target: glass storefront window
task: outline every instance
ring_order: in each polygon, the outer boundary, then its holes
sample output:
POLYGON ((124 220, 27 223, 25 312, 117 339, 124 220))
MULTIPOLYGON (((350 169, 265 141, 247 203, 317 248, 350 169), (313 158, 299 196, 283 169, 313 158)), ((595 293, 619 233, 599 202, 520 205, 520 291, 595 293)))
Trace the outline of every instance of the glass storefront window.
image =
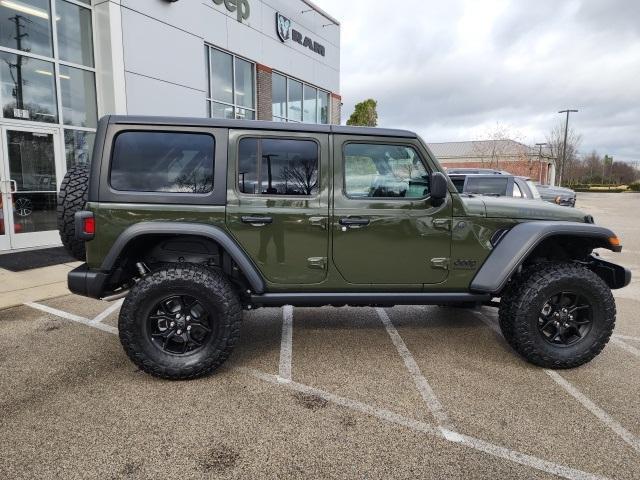
POLYGON ((211 49, 211 98, 222 102, 233 103, 233 56, 215 49, 211 49))
POLYGON ((293 121, 302 122, 302 106, 303 88, 302 83, 291 79, 289 79, 288 84, 288 120, 293 121))
POLYGON ((329 123, 329 93, 312 86, 274 72, 272 75, 272 109, 273 121, 285 121, 327 124, 329 123))
POLYGON ((3 116, 7 118, 29 120, 50 123, 56 123, 58 119, 54 73, 54 64, 46 61, 0 51, 0 76, 2 84, 1 92, 3 116))
POLYGON ((287 92, 286 77, 275 73, 272 74, 272 112, 274 119, 281 119, 286 118, 287 113, 286 109, 287 101, 287 92))
POLYGON ((91 12, 89 9, 61 0, 56 0, 57 30, 59 56, 61 60, 91 67, 94 67, 92 29, 91 12))
POLYGON ((242 59, 236 58, 235 69, 235 89, 236 105, 243 107, 253 108, 254 104, 254 85, 253 64, 242 59))
POLYGON ((303 122, 310 123, 317 123, 318 119, 317 108, 317 96, 318 92, 316 88, 305 85, 304 87, 303 110, 303 122))
POLYGON ((329 124, 329 94, 323 91, 319 91, 318 100, 318 110, 319 118, 318 122, 322 124, 329 124))
POLYGON ((95 80, 93 72, 60 65, 60 85, 62 98, 63 114, 63 120, 65 125, 70 125, 93 128, 97 126, 96 94, 95 85, 95 80))
POLYGON ((49 57, 53 57, 52 35, 50 18, 51 14, 49 0, 1 0, 0 5, 0 46, 49 57))
POLYGON ((65 146, 66 164, 68 169, 81 165, 89 165, 91 161, 96 134, 93 132, 74 130, 65 130, 64 133, 65 146))
POLYGON ((205 60, 207 62, 208 86, 207 109, 209 116, 216 118, 241 119, 255 119, 256 114, 255 73, 255 64, 248 61, 206 45, 205 60))

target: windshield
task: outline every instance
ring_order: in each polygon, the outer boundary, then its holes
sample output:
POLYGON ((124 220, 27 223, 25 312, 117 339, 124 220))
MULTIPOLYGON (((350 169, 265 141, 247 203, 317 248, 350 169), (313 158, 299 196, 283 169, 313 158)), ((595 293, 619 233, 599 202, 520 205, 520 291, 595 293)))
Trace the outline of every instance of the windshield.
POLYGON ((529 180, 529 181, 526 182, 530 189, 533 195, 533 198, 536 199, 541 199, 541 196, 536 186, 533 182, 529 180))
POLYGON ((506 196, 509 179, 505 177, 495 176, 497 177, 480 177, 468 176, 466 182, 464 189, 465 193, 485 195, 506 196))

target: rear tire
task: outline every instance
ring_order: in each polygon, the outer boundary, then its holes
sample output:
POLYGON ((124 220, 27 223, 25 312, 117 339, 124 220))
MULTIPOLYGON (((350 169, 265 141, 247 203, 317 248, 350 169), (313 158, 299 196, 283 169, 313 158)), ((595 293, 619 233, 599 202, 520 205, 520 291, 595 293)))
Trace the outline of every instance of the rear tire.
POLYGON ((64 246, 71 256, 81 261, 85 261, 86 255, 85 242, 75 238, 75 213, 84 209, 87 201, 87 197, 89 178, 89 168, 86 166, 77 166, 67 171, 62 182, 58 196, 57 214, 58 228, 61 239, 64 246))
POLYGON ((209 374, 225 362, 231 353, 240 335, 241 319, 241 304, 229 281, 219 271, 192 264, 168 265, 146 276, 133 287, 123 303, 119 319, 119 336, 125 351, 134 364, 147 373, 162 378, 176 380, 192 379, 209 374))
POLYGON ((558 369, 574 368, 588 362, 600 353, 609 340, 615 326, 616 308, 613 296, 608 286, 598 275, 584 266, 574 263, 545 263, 529 267, 513 279, 502 295, 499 316, 502 333, 509 344, 530 363, 547 368, 558 369))

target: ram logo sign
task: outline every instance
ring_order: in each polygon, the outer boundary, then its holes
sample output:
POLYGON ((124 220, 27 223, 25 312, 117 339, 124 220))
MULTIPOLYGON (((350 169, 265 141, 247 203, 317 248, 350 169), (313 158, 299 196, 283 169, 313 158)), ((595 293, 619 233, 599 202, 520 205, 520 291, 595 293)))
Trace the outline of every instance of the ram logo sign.
POLYGON ((290 39, 302 46, 324 57, 326 54, 325 46, 313 40, 309 37, 304 35, 300 32, 292 27, 292 21, 280 13, 276 13, 276 27, 277 35, 284 44, 290 39))

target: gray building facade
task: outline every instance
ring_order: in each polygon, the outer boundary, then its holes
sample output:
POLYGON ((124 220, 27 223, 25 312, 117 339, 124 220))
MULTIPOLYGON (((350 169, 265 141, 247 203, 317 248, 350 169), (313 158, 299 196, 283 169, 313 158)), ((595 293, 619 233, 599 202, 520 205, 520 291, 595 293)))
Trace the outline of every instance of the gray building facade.
POLYGON ((340 123, 340 22, 307 0, 0 0, 0 100, 2 104, 0 127, 0 252, 59 244, 55 221, 56 195, 67 168, 90 162, 98 117, 109 114, 161 115, 271 120, 287 122, 340 123))

